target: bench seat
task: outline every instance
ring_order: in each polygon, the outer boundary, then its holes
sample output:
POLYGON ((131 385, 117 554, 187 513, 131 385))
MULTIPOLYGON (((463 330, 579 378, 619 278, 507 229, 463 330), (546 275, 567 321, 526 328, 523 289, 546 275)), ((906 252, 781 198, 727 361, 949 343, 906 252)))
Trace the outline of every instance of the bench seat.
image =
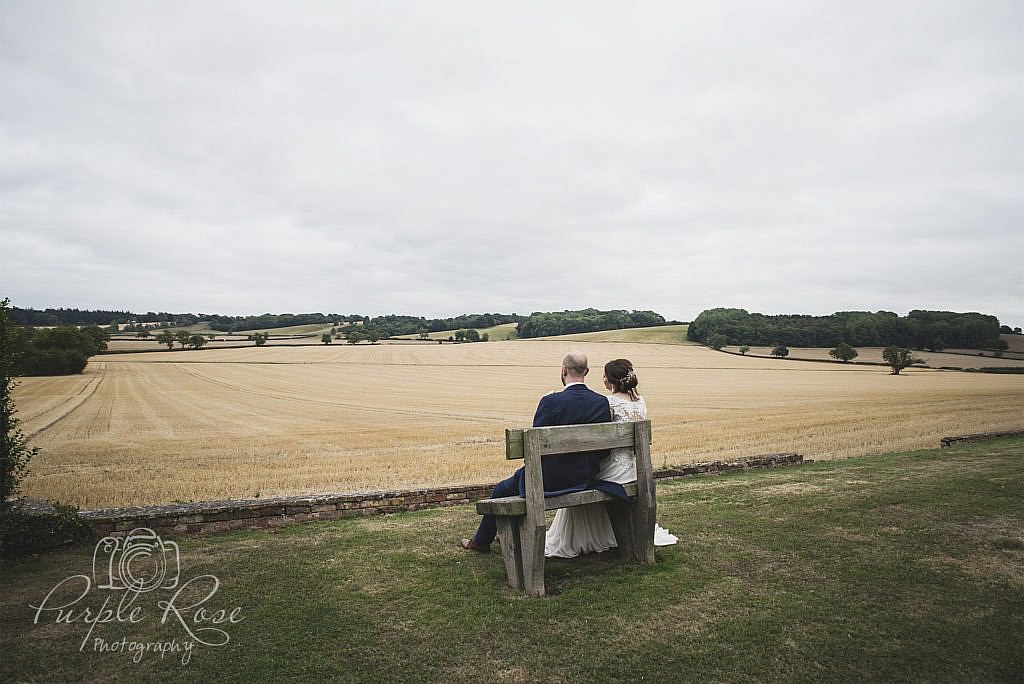
MULTIPOLYGON (((599 490, 584 490, 563 495, 544 498, 544 507, 546 511, 601 502, 621 501, 621 499, 599 490)), ((518 516, 526 514, 526 497, 512 496, 480 500, 476 503, 477 514, 486 515, 518 516)), ((637 493, 637 484, 633 482, 622 486, 631 500, 635 500, 637 493)))

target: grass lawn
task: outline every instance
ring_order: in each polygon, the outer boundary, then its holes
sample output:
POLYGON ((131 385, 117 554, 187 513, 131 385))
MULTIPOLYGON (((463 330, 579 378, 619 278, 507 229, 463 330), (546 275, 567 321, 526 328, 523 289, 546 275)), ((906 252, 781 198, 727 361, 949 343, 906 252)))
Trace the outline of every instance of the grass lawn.
MULTIPOLYGON (((586 342, 649 343, 658 344, 677 344, 690 345, 697 344, 686 339, 688 325, 684 324, 639 328, 621 329, 584 333, 579 333, 532 339, 551 340, 566 340, 586 342)), ((508 323, 485 329, 477 329, 480 334, 487 333, 490 341, 501 341, 509 339, 519 339, 516 334, 517 323, 508 323)), ((446 340, 455 334, 455 330, 430 333, 428 338, 446 340)), ((418 335, 396 336, 396 339, 417 339, 418 335)))
POLYGON ((1024 674, 1024 440, 1018 437, 953 448, 809 464, 801 467, 659 483, 659 520, 682 540, 677 546, 657 550, 656 566, 622 566, 610 555, 547 562, 547 598, 525 599, 506 589, 500 556, 464 553, 455 542, 474 528, 477 518, 471 506, 181 539, 181 582, 207 574, 219 578, 217 592, 193 610, 185 609, 210 593, 212 580, 197 580, 176 600, 171 589, 143 593, 113 621, 121 592, 93 587, 83 599, 84 580, 67 583, 52 594, 45 607, 68 606, 71 623, 57 622, 58 611, 35 612, 54 586, 70 576, 91 574, 92 546, 3 561, 0 600, 0 678, 4 681, 554 681, 1022 681, 1024 674), (161 626, 159 601, 173 601, 191 627, 222 627, 224 634, 201 632, 208 642, 230 638, 224 646, 196 646, 187 665, 179 653, 161 655, 94 651, 97 643, 188 641, 188 632, 173 617, 161 626), (192 619, 201 606, 213 612, 241 607, 241 622, 197 625, 192 619), (82 607, 100 608, 107 597, 108 621, 91 627, 78 618, 82 607))
MULTIPOLYGON (((501 341, 517 338, 516 332, 517 323, 512 323, 500 324, 492 327, 475 329, 481 336, 487 334, 490 341, 501 341)), ((428 339, 435 340, 447 340, 456 334, 457 329, 432 332, 428 332, 428 339)), ((419 339, 419 334, 398 335, 392 339, 419 339)))
POLYGON ((591 342, 642 343, 680 345, 692 345, 699 344, 687 340, 688 324, 671 325, 641 328, 632 328, 573 334, 541 339, 573 340, 591 342))
POLYGON ((276 328, 263 328, 246 331, 239 331, 231 334, 238 335, 249 335, 259 332, 268 332, 271 336, 300 335, 304 335, 312 337, 317 337, 324 333, 329 333, 334 326, 327 324, 318 323, 276 328))

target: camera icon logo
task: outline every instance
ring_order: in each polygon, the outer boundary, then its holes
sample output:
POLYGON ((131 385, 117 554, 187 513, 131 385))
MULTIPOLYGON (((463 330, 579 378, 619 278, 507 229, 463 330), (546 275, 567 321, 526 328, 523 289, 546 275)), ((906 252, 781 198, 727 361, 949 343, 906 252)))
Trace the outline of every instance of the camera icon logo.
POLYGON ((163 540, 150 528, 135 528, 124 538, 106 537, 100 540, 95 547, 93 559, 93 581, 98 588, 119 590, 126 589, 141 593, 159 589, 175 589, 178 585, 180 574, 180 561, 178 544, 163 540))

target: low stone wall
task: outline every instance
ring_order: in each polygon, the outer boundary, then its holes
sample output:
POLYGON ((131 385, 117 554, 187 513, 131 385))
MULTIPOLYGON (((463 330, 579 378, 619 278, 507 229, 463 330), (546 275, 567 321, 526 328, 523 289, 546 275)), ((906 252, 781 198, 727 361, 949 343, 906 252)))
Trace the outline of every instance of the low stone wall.
MULTIPOLYGON (((494 483, 429 489, 363 493, 324 494, 245 500, 210 501, 194 503, 88 510, 81 511, 81 516, 90 521, 99 536, 122 537, 135 528, 148 528, 163 536, 202 534, 249 528, 273 527, 312 520, 329 520, 470 503, 489 497, 494 483)), ((745 470, 795 465, 805 462, 800 454, 773 454, 738 460, 705 462, 675 466, 657 471, 654 477, 662 479, 701 475, 712 475, 745 470)))
POLYGON ((1024 436, 1024 431, 1019 430, 1017 431, 1010 431, 983 433, 967 435, 944 437, 940 439, 940 447, 945 448, 953 446, 957 444, 972 443, 1000 437, 1024 436))
POLYGON ((703 462, 671 467, 655 471, 654 478, 667 479, 696 475, 714 475, 737 471, 795 465, 814 461, 804 459, 803 455, 792 453, 779 453, 729 461, 723 461, 703 462))
POLYGON ((216 532, 245 528, 271 527, 312 520, 334 520, 342 518, 416 510, 422 508, 462 504, 488 497, 494 485, 470 485, 440 489, 307 495, 246 500, 234 500, 90 510, 81 511, 81 516, 89 520, 100 535, 121 536, 138 527, 147 527, 162 535, 182 535, 216 532))

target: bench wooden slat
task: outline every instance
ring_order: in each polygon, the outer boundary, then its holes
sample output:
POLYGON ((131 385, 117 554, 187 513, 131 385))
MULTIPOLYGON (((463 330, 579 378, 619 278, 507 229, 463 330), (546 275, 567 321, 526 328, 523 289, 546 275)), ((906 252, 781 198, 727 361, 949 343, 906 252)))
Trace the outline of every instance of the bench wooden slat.
POLYGON ((507 460, 523 459, 525 455, 524 434, 528 431, 537 433, 539 449, 538 455, 542 456, 634 446, 634 433, 633 424, 628 422, 559 426, 522 429, 506 429, 506 456, 507 460))
MULTIPOLYGON (((544 507, 545 511, 592 503, 613 501, 619 498, 598 490, 584 490, 563 495, 544 498, 544 507)), ((526 515, 526 498, 517 496, 481 500, 476 503, 477 514, 506 515, 526 515)), ((623 485, 628 496, 632 498, 637 496, 637 483, 633 482, 623 485)))

